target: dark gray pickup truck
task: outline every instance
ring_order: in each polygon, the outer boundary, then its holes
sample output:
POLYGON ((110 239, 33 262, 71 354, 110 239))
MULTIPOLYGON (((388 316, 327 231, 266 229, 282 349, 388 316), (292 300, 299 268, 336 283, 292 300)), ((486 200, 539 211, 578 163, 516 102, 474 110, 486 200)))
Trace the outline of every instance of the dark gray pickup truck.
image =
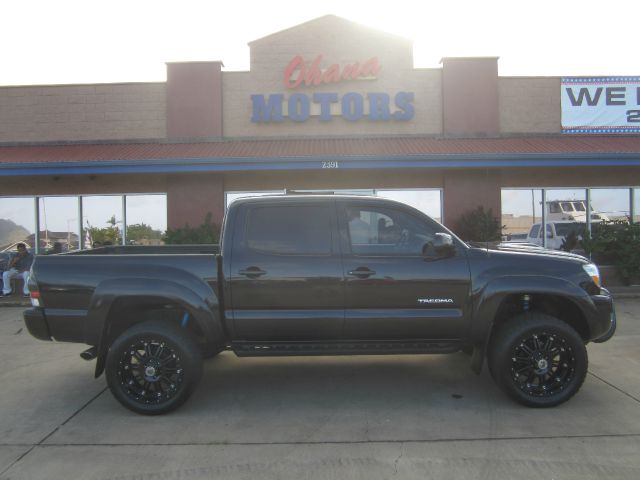
POLYGON ((499 386, 516 401, 532 407, 554 406, 567 400, 580 389, 588 369, 586 343, 605 341, 616 331, 612 297, 600 284, 598 269, 581 256, 521 247, 476 248, 465 244, 440 224, 407 205, 376 198, 337 196, 273 196, 238 200, 231 205, 224 222, 221 246, 113 247, 35 258, 29 285, 33 307, 23 314, 30 333, 38 339, 84 343, 91 347, 80 355, 87 360, 96 359, 96 377, 106 370, 107 382, 116 399, 129 409, 143 414, 159 414, 175 409, 188 398, 200 380, 203 359, 229 349, 239 356, 451 353, 463 350, 471 353, 471 369, 479 373, 486 357, 491 374, 499 386))

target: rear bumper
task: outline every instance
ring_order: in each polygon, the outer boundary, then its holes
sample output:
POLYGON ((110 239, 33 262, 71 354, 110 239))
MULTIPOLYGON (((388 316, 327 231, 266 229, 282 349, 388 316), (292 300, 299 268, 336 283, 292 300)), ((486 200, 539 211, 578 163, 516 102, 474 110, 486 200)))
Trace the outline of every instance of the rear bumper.
POLYGON ((43 312, 41 308, 32 308, 27 310, 23 314, 25 324, 30 334, 34 337, 41 340, 51 340, 51 336, 47 322, 43 312))
POLYGON ((591 328, 591 336, 594 342, 601 343, 611 338, 615 332, 617 326, 614 306, 612 297, 608 290, 602 287, 600 295, 596 295, 590 296, 596 308, 596 317, 592 323, 591 328))

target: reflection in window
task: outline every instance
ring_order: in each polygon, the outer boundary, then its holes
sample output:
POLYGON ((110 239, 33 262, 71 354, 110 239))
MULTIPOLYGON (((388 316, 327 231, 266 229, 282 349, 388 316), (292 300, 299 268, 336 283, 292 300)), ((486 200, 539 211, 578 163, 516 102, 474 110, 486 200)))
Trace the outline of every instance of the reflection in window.
POLYGON ((92 246, 117 245, 122 244, 122 226, 123 222, 122 211, 122 196, 106 195, 104 196, 92 196, 82 197, 83 213, 83 222, 82 220, 85 248, 91 248, 92 246))
POLYGON ((145 245, 158 245, 162 243, 162 236, 167 228, 167 197, 163 194, 152 194, 148 195, 126 195, 126 217, 127 225, 126 236, 128 244, 145 245))
POLYGON ((381 189, 374 192, 379 197, 395 200, 411 206, 421 211, 440 223, 441 222, 442 214, 441 189, 417 189, 413 190, 405 189, 399 190, 381 189))
POLYGON ((630 215, 629 188, 611 188, 609 189, 599 188, 590 190, 591 202, 592 207, 591 216, 592 223, 604 221, 628 221, 630 215))
POLYGON ((425 247, 433 242, 436 230, 422 219, 398 210, 365 206, 347 206, 346 211, 346 216, 352 251, 354 255, 380 255, 421 256, 425 247))
POLYGON ((78 197, 41 197, 39 200, 40 222, 40 252, 43 253, 56 250, 67 251, 77 250, 79 247, 79 239, 80 237, 78 215, 78 197))
POLYGON ((546 221, 569 221, 586 222, 586 189, 550 189, 546 191, 547 216, 546 221))
POLYGON ((0 251, 9 247, 17 242, 22 242, 27 243, 32 249, 35 242, 34 238, 35 226, 34 203, 33 198, 0 198, 0 251))
MULTIPOLYGON (((503 233, 505 240, 513 242, 523 242, 527 241, 527 236, 533 225, 538 223, 538 227, 535 230, 535 234, 528 235, 533 238, 538 237, 542 213, 542 194, 540 189, 502 189, 501 194, 502 197, 501 204, 502 215, 501 222, 504 226, 503 233)), ((559 206, 557 202, 552 206, 559 211, 559 206)))

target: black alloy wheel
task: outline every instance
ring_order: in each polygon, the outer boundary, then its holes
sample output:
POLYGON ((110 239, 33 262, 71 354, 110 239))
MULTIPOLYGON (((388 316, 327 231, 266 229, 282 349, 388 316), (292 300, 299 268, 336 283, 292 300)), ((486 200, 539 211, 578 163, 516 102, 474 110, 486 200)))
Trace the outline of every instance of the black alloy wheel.
POLYGON ((497 384, 508 394, 518 402, 531 407, 551 407, 567 401, 579 390, 586 376, 588 360, 584 342, 580 336, 572 327, 558 319, 541 313, 529 312, 517 316, 507 321, 500 329, 492 340, 489 355, 490 370, 497 384))
POLYGON ((197 385, 202 373, 202 355, 198 346, 184 329, 167 323, 152 321, 134 325, 118 337, 109 350, 107 357, 106 374, 108 386, 118 401, 131 410, 139 413, 151 415, 165 413, 178 407, 187 400, 197 385))

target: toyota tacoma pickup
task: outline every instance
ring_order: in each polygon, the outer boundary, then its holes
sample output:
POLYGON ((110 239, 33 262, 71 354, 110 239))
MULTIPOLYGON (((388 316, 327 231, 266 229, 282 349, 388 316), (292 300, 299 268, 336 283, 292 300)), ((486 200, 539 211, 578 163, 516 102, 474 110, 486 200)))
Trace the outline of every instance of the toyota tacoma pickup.
POLYGON ((496 384, 518 403, 533 407, 552 407, 569 399, 580 389, 588 369, 586 343, 606 341, 615 332, 615 317, 611 294, 601 286, 597 267, 581 256, 515 245, 492 248, 467 245, 439 223, 407 205, 379 198, 321 195, 286 195, 243 199, 231 203, 224 221, 220 246, 110 247, 35 258, 29 282, 32 307, 23 314, 29 332, 38 339, 83 343, 90 347, 80 354, 85 360, 96 360, 95 377, 104 373, 111 392, 122 405, 141 414, 158 414, 174 410, 188 399, 201 378, 203 359, 229 349, 239 356, 416 354, 469 352, 472 370, 479 374, 485 360, 496 384))

